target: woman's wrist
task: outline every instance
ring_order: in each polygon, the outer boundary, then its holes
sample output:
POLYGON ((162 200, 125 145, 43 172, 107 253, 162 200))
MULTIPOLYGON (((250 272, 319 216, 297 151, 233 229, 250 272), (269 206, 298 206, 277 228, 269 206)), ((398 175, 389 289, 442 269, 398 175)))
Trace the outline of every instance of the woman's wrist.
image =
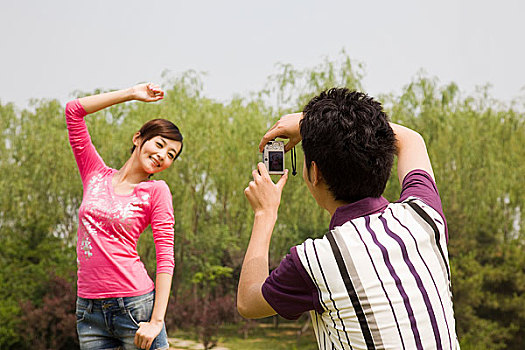
POLYGON ((163 324, 164 320, 163 318, 161 319, 160 319, 156 317, 152 317, 150 320, 150 323, 155 324, 163 324))
POLYGON ((126 101, 131 101, 136 100, 136 92, 134 88, 135 87, 131 87, 122 91, 124 91, 125 98, 126 96, 126 101))

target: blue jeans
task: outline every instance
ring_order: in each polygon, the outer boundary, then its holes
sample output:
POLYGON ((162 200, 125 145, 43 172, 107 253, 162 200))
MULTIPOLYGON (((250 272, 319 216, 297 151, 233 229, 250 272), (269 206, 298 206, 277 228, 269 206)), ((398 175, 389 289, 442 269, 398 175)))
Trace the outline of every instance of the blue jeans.
MULTIPOLYGON (((76 311, 77 325, 77 330, 79 337, 80 349, 84 350, 117 349, 131 350, 132 349, 138 349, 134 344, 134 338, 140 322, 149 322, 153 310, 154 298, 154 291, 144 295, 133 297, 128 297, 101 299, 88 299, 77 297, 76 311)), ((154 341, 150 349, 168 349, 169 347, 165 325, 154 341)))

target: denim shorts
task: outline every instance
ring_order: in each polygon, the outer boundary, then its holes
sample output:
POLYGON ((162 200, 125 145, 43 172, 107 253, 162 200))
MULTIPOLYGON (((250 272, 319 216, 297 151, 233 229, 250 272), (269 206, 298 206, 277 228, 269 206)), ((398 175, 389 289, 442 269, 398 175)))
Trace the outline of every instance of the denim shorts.
MULTIPOLYGON (((144 295, 133 297, 128 297, 101 299, 88 299, 77 297, 76 309, 77 329, 79 340, 81 350, 120 349, 129 350, 134 349, 138 349, 134 344, 134 338, 140 322, 149 322, 153 309, 155 292, 153 291, 144 295)), ((151 349, 168 349, 169 347, 165 325, 152 344, 151 349)))

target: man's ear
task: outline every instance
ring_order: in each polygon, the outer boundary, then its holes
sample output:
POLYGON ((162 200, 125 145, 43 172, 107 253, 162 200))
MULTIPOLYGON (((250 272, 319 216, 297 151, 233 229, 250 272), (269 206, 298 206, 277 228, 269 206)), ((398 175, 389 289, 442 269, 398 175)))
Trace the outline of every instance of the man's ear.
POLYGON ((316 186, 319 185, 323 178, 319 168, 314 160, 313 162, 312 160, 310 168, 311 174, 311 181, 312 185, 316 186))

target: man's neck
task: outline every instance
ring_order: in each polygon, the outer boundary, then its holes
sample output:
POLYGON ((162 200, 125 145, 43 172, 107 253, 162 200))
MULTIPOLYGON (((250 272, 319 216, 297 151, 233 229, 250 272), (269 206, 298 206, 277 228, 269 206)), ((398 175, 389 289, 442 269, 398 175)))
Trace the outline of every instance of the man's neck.
POLYGON ((332 217, 337 209, 338 208, 345 205, 349 204, 348 202, 340 201, 332 201, 325 209, 329 212, 331 217, 332 217))
POLYGON ((333 194, 328 188, 328 187, 324 182, 320 182, 317 186, 312 187, 310 184, 309 188, 311 193, 319 206, 323 208, 329 212, 331 217, 332 217, 337 209, 342 206, 349 204, 348 202, 339 200, 335 200, 333 194))

